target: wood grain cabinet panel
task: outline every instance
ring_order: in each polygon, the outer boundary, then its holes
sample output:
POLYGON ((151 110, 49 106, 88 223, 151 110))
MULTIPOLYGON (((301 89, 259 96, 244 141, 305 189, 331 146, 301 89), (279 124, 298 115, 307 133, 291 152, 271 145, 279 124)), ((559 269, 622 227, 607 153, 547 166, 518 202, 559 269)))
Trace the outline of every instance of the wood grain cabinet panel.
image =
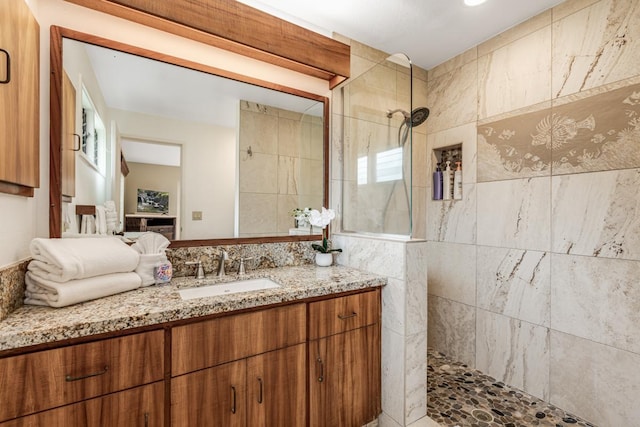
POLYGON ((110 339, 0 359, 0 421, 21 416, 144 384, 162 380, 164 373, 163 351, 164 331, 154 331, 145 333, 110 339))
POLYGON ((76 91, 67 73, 63 72, 62 88, 63 104, 62 131, 61 174, 61 178, 62 196, 75 197, 75 169, 76 149, 80 148, 80 143, 79 138, 76 134, 76 91))
POLYGON ((1 0, 0 5, 0 67, 0 184, 0 191, 33 196, 33 189, 39 185, 39 26, 24 0, 1 0), (15 184, 24 188, 32 188, 26 192, 9 184, 15 184))
POLYGON ((130 426, 151 427, 164 427, 164 385, 161 381, 151 385, 148 385, 58 408, 3 423, 0 423, 0 427, 126 427, 130 426))
POLYGON ((377 324, 335 335, 309 342, 309 414, 311 427, 360 427, 377 418, 381 411, 380 390, 381 361, 380 348, 380 330, 377 324))
POLYGON ((378 323, 380 318, 380 293, 376 291, 371 291, 348 296, 335 298, 312 303, 309 304, 309 339, 311 340, 343 332, 372 324, 378 323))
POLYGON ((175 376, 273 350, 305 342, 306 338, 306 304, 296 304, 288 306, 223 317, 211 320, 176 327, 172 329, 172 375, 175 376))
POLYGON ((245 427, 246 421, 246 361, 241 360, 177 377, 171 379, 171 411, 172 427, 245 427))
POLYGON ((255 427, 274 427, 278 426, 289 427, 302 427, 306 425, 306 347, 304 343, 295 346, 252 357, 247 360, 247 390, 248 426, 255 427))

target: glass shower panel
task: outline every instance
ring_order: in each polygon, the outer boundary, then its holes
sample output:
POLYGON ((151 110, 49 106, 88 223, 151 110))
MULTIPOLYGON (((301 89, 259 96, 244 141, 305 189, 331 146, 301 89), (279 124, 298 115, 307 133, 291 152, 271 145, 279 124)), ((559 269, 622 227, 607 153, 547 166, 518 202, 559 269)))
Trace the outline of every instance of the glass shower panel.
POLYGON ((343 113, 344 168, 343 173, 343 220, 342 227, 344 231, 401 235, 411 236, 411 162, 412 138, 410 114, 412 110, 412 84, 411 65, 409 59, 401 54, 395 54, 378 64, 342 87, 343 113))

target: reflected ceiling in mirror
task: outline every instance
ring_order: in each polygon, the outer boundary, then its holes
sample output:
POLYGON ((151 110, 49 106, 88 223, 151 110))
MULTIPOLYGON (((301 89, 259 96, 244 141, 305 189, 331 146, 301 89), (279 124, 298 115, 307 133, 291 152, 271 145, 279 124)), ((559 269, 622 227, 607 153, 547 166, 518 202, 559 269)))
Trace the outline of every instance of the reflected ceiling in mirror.
MULTIPOLYGON (((92 229, 84 224, 76 206, 99 206, 112 199, 118 215, 117 230, 134 234, 144 229, 162 232, 173 240, 256 238, 260 241, 276 236, 278 241, 310 239, 309 230, 297 229, 290 211, 304 207, 319 208, 327 203, 327 98, 250 79, 235 75, 224 77, 205 66, 61 29, 62 72, 52 69, 52 95, 60 87, 59 111, 52 107, 52 121, 61 121, 61 138, 57 142, 52 128, 52 154, 56 141, 61 152, 61 208, 59 230, 69 236, 92 229), (69 89, 55 76, 65 74, 69 89), (162 201, 154 199, 148 194, 162 195, 162 201)), ((51 235, 55 238, 56 214, 51 211, 51 235)), ((52 206, 57 198, 56 191, 52 190, 52 206)), ((52 59, 56 53, 52 36, 52 59)))

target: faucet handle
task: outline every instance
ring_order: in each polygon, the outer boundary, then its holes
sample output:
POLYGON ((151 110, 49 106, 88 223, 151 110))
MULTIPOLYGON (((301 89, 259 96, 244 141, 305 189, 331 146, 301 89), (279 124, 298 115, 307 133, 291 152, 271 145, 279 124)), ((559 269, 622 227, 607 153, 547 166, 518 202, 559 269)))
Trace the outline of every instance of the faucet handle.
POLYGON ((205 277, 204 269, 200 260, 196 261, 189 261, 185 262, 185 265, 194 265, 196 266, 195 275, 195 279, 204 279, 205 277))
POLYGON ((238 270, 238 275, 243 275, 246 273, 244 261, 252 260, 254 258, 252 257, 241 257, 240 260, 240 264, 238 270))

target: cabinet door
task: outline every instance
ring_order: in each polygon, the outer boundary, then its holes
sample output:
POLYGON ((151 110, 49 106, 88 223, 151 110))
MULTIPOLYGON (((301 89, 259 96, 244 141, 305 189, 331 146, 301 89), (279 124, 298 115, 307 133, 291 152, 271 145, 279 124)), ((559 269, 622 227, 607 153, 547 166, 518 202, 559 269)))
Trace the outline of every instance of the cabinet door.
POLYGON ((0 81, 10 80, 5 83, 0 83, 0 180, 28 187, 37 187, 39 175, 39 27, 24 0, 1 0, 0 5, 0 48, 6 52, 0 52, 0 81))
POLYGON ((304 344, 295 346, 267 353, 247 359, 247 394, 248 426, 255 427, 289 427, 304 426, 306 422, 306 351, 304 344))
POLYGON ((171 379, 171 411, 172 427, 196 427, 244 427, 246 420, 246 360, 241 360, 177 377, 171 379))
POLYGON ((309 342, 309 409, 311 426, 342 427, 360 427, 375 419, 380 414, 380 339, 379 324, 377 324, 309 342))
POLYGON ((164 383, 159 382, 154 384, 133 389, 43 412, 3 423, 0 423, 0 427, 120 427, 125 426, 164 427, 164 383))
POLYGON ((80 144, 75 135, 76 131, 75 127, 76 105, 76 91, 67 73, 63 71, 62 90, 63 105, 62 116, 62 132, 61 163, 62 175, 61 179, 62 191, 62 196, 75 197, 75 166, 76 148, 80 144))

